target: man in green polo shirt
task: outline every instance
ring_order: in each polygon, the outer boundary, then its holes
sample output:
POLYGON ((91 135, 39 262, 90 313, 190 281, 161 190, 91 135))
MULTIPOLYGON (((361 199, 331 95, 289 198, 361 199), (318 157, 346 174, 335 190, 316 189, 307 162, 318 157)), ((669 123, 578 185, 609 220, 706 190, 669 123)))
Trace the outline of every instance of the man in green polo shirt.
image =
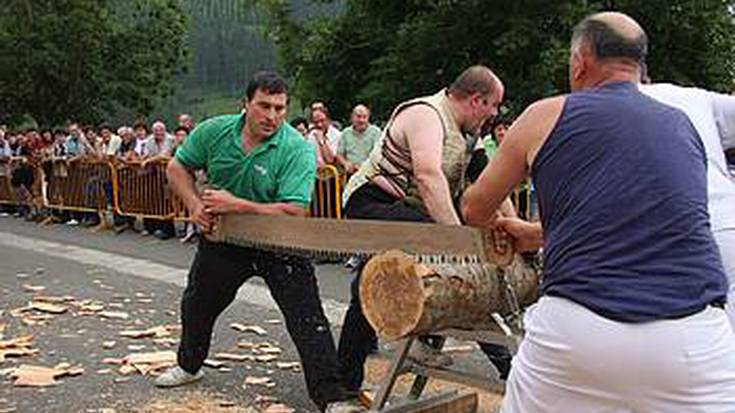
MULTIPOLYGON (((244 115, 221 116, 208 120, 197 127, 178 150, 167 171, 169 180, 176 193, 184 200, 194 220, 205 233, 211 230, 214 215, 241 212, 275 215, 306 215, 315 178, 316 162, 314 150, 295 129, 284 123, 288 100, 286 82, 275 73, 262 72, 255 75, 248 85, 244 115), (218 190, 206 190, 201 196, 196 192, 191 172, 198 169, 206 170, 209 184, 218 190)), ((202 375, 201 367, 208 353, 213 325, 219 315, 234 299, 238 288, 251 277, 257 275, 263 277, 274 299, 283 313, 288 331, 300 354, 309 395, 320 408, 332 412, 356 411, 343 403, 344 393, 336 374, 336 352, 328 321, 323 313, 312 263, 304 258, 212 242, 202 239, 193 262, 181 303, 182 333, 178 354, 178 364, 159 377, 155 384, 161 387, 172 387, 198 380, 202 375)))

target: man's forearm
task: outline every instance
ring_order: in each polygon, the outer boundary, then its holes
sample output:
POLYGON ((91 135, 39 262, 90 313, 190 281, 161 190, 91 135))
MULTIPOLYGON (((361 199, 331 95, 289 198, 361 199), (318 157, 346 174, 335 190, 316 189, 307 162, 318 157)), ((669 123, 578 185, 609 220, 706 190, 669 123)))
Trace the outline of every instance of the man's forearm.
POLYGON ((423 202, 429 214, 435 222, 447 225, 461 225, 461 222, 453 206, 448 185, 444 179, 430 179, 418 179, 417 184, 423 202))
POLYGON ((243 213, 250 213, 262 215, 281 215, 304 216, 306 215, 306 211, 304 208, 297 205, 286 203, 260 203, 243 199, 238 199, 237 211, 243 213))
POLYGON ((175 159, 174 159, 169 162, 167 169, 167 176, 169 183, 175 192, 184 202, 189 210, 194 210, 194 204, 199 201, 199 197, 196 191, 192 174, 182 165, 175 159))

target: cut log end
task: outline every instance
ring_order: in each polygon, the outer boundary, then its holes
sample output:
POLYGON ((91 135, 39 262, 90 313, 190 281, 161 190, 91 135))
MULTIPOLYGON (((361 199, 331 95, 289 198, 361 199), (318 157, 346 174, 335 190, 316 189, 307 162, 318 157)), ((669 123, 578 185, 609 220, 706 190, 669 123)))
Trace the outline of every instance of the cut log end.
POLYGON ((363 271, 360 286, 360 295, 363 312, 378 335, 384 339, 391 340, 405 336, 412 331, 419 321, 424 311, 425 293, 422 278, 432 272, 426 267, 416 263, 415 259, 409 255, 397 250, 393 250, 375 257, 368 262, 363 271), (400 301, 395 299, 401 297, 400 301))

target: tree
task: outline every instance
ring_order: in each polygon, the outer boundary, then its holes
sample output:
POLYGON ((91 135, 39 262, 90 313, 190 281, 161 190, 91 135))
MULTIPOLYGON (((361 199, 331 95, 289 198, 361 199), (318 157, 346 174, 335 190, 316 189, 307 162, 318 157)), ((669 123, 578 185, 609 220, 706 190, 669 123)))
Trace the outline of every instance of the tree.
POLYGON ((56 125, 71 118, 85 122, 98 122, 121 107, 143 114, 150 112, 158 101, 172 93, 175 75, 185 67, 187 53, 184 43, 187 26, 187 18, 180 0, 139 0, 129 1, 97 0, 2 0, 4 13, 0 17, 0 120, 12 122, 29 115, 42 125, 56 125))
POLYGON ((558 1, 531 0, 520 2, 509 0, 418 0, 399 2, 387 0, 344 0, 344 11, 337 15, 301 21, 283 0, 263 0, 259 3, 267 9, 272 20, 271 34, 278 47, 280 62, 294 78, 297 95, 304 101, 319 99, 327 102, 338 117, 346 117, 352 105, 360 101, 371 104, 376 115, 385 118, 398 101, 424 93, 430 93, 447 84, 464 68, 474 63, 484 63, 494 69, 505 82, 509 109, 515 114, 537 98, 567 91, 568 46, 573 26, 589 13, 605 10, 619 10, 632 16, 644 26, 650 38, 651 51, 648 63, 652 78, 731 92, 735 85, 735 26, 732 0, 643 0, 597 1, 570 0, 558 1))

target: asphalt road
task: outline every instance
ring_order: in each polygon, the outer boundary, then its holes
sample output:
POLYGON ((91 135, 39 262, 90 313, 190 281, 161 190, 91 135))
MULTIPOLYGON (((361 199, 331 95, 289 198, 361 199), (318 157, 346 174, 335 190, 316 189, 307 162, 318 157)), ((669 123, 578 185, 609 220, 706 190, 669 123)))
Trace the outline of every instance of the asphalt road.
MULTIPOLYGON (((39 353, 32 357, 10 358, 0 364, 0 370, 27 364, 51 367, 63 362, 82 366, 85 371, 81 376, 62 378, 57 386, 44 388, 16 388, 7 376, 0 383, 0 412, 101 412, 106 408, 113 408, 116 412, 135 411, 153 400, 181 396, 191 391, 208 393, 242 406, 251 405, 258 394, 268 395, 300 411, 316 411, 306 395, 301 373, 277 368, 274 362, 228 362, 229 372, 205 368, 206 376, 202 382, 182 389, 158 390, 151 385, 152 378, 135 374, 121 376, 116 367, 102 362, 105 357, 120 358, 135 352, 175 350, 176 344, 157 344, 151 339, 132 339, 119 336, 120 331, 178 324, 178 308, 187 270, 195 250, 194 246, 181 244, 176 240, 163 241, 133 233, 92 232, 88 229, 58 225, 43 227, 8 217, 0 217, 0 323, 6 325, 3 335, 6 340, 30 334, 39 353), (107 310, 129 313, 129 319, 123 320, 78 315, 75 310, 52 316, 42 325, 26 325, 20 317, 11 316, 11 310, 23 307, 37 295, 99 300, 107 310), (241 387, 246 376, 271 377, 277 386, 270 388, 255 386, 241 387), (23 285, 45 287, 42 291, 28 292, 23 285), (105 341, 116 341, 115 346, 109 349, 102 348, 105 341)), ((261 281, 252 280, 243 287, 236 302, 226 310, 216 326, 210 355, 219 352, 245 353, 235 345, 241 340, 257 342, 267 341, 283 349, 278 361, 294 361, 299 360, 282 323, 269 324, 281 319, 261 281), (255 324, 267 329, 267 336, 239 332, 229 327, 230 323, 255 324)), ((349 273, 340 265, 328 265, 317 268, 320 287, 331 320, 340 322, 349 287, 349 273)), ((25 314, 37 315, 41 313, 32 311, 25 314)))

